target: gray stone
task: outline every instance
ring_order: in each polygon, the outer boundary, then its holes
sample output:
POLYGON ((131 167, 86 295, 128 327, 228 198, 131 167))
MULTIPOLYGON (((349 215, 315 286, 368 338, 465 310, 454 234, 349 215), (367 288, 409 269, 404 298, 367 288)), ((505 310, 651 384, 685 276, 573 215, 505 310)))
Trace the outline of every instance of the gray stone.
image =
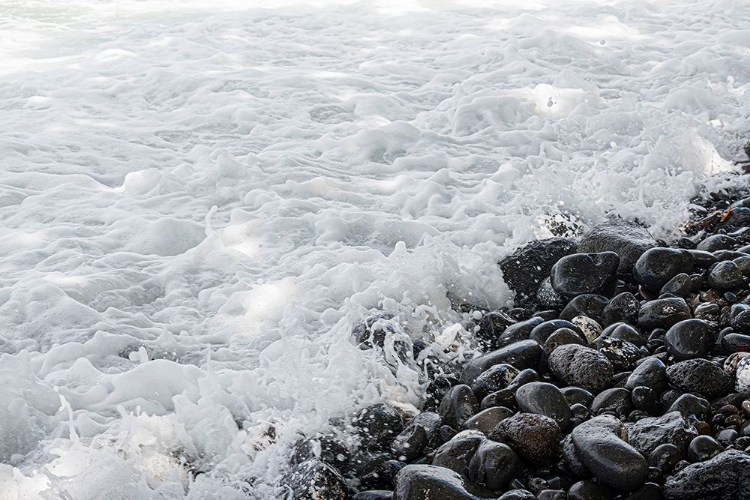
POLYGON ((609 416, 599 416, 581 424, 573 430, 571 434, 576 451, 585 465, 594 475, 601 484, 618 489, 630 491, 637 489, 646 481, 648 474, 648 466, 644 457, 634 448, 625 441, 627 433, 622 423, 618 420, 609 416))
POLYGON ((610 361, 601 353, 591 348, 573 344, 558 346, 550 355, 548 361, 550 369, 554 375, 568 384, 578 386, 595 393, 606 387, 611 381, 613 373, 610 361))

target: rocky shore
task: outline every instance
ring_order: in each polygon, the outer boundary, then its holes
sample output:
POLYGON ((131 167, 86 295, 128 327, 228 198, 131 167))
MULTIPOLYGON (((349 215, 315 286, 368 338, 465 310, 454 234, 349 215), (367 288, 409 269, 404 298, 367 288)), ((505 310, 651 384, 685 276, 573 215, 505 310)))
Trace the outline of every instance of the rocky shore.
POLYGON ((425 405, 416 416, 385 404, 365 408, 352 418, 350 431, 360 438, 356 450, 332 434, 309 437, 297 445, 285 483, 291 498, 325 500, 470 500, 485 498, 506 500, 707 499, 738 500, 750 498, 750 196, 748 191, 712 195, 696 203, 694 217, 685 228, 685 236, 668 245, 655 239, 637 223, 618 219, 593 227, 578 240, 555 238, 529 243, 499 263, 507 284, 516 292, 515 308, 487 311, 467 309, 467 327, 482 350, 471 359, 439 364, 425 344, 398 337, 386 318, 374 318, 354 330, 353 339, 364 349, 384 349, 422 365, 430 377, 425 405))

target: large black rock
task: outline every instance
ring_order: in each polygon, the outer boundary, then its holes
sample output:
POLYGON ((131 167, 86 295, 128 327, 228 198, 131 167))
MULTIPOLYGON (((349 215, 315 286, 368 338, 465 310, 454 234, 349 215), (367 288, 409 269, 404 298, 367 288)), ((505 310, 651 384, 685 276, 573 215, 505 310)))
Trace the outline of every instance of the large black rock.
POLYGON ((432 498, 444 500, 476 500, 475 496, 466 491, 462 477, 455 472, 447 468, 429 465, 408 465, 401 470, 397 477, 396 488, 393 494, 393 500, 423 500, 427 498, 432 498))
POLYGON ((646 481, 648 474, 648 464, 644 457, 624 439, 628 435, 623 425, 619 420, 609 416, 599 416, 581 424, 573 430, 571 435, 576 452, 586 466, 594 475, 600 483, 618 489, 631 491, 638 488, 646 481))
POLYGON ((693 464, 686 467, 676 474, 668 478, 664 484, 663 495, 668 500, 698 499, 707 500, 750 500, 750 456, 740 451, 734 450, 728 450, 707 461, 693 464))
POLYGON ((516 304, 522 304, 535 297, 537 289, 542 281, 549 276, 552 266, 560 259, 565 256, 576 252, 577 246, 574 241, 562 238, 551 238, 532 242, 517 250, 512 254, 502 259, 499 263, 505 281, 511 289, 516 292, 516 304))

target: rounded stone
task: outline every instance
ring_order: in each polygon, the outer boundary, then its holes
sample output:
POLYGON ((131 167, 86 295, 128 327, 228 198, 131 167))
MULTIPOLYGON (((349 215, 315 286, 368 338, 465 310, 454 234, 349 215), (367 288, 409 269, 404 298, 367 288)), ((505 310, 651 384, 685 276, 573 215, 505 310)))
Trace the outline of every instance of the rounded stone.
POLYGON ((531 332, 529 338, 537 342, 541 345, 556 331, 563 328, 577 331, 578 329, 574 324, 568 321, 559 319, 555 319, 553 320, 545 321, 534 328, 531 332))
POLYGON ((315 500, 323 497, 332 500, 345 500, 347 496, 347 486, 345 480, 336 468, 318 459, 309 459, 293 467, 289 475, 284 482, 292 491, 295 499, 306 500, 315 500))
POLYGON ((681 321, 691 318, 691 310, 683 298, 664 298, 646 302, 639 311, 638 320, 638 326, 645 330, 651 330, 655 328, 668 328, 681 321))
POLYGON ((708 285, 719 290, 726 290, 738 288, 743 284, 743 276, 740 270, 733 261, 723 261, 714 265, 711 269, 708 278, 708 285))
POLYGON ((460 475, 449 469, 430 465, 407 465, 397 474, 395 491, 393 493, 393 500, 423 500, 427 498, 439 498, 443 500, 476 500, 475 496, 466 491, 464 481, 460 475))
POLYGON ((573 344, 558 346, 550 355, 548 362, 550 369, 556 377, 568 384, 578 386, 595 393, 607 386, 611 381, 613 373, 611 362, 601 353, 591 348, 573 344))
POLYGON ((666 365, 659 359, 655 357, 648 357, 637 366, 629 376, 626 382, 625 387, 631 390, 639 386, 645 386, 650 388, 658 394, 668 388, 668 381, 666 375, 666 365))
POLYGON ((614 500, 615 496, 612 490, 596 482, 584 480, 576 483, 571 486, 568 492, 567 500, 614 500))
POLYGON ((690 443, 688 447, 688 460, 693 463, 707 461, 724 451, 724 447, 711 436, 699 435, 694 438, 690 443))
POLYGON ((438 411, 443 424, 453 427, 455 429, 460 429, 466 422, 470 418, 479 410, 479 404, 472 390, 468 385, 461 384, 452 388, 446 393, 441 402, 438 411))
POLYGON ((664 342, 668 352, 677 360, 680 361, 705 356, 713 346, 714 340, 709 324, 705 321, 698 319, 687 319, 679 322, 670 327, 665 335, 664 342))
POLYGON ((642 254, 636 262, 633 268, 633 274, 637 282, 645 288, 654 292, 658 291, 677 274, 691 272, 693 265, 693 257, 689 251, 670 248, 665 248, 657 247, 648 250, 642 254))
POLYGON ((544 342, 542 347, 545 357, 549 357, 549 356, 553 350, 561 345, 570 344, 586 345, 587 343, 583 336, 575 331, 568 328, 560 328, 550 335, 544 342))
POLYGON ((603 311, 609 302, 608 298, 604 296, 596 294, 584 294, 574 297, 564 308, 559 315, 560 319, 569 321, 577 316, 582 315, 586 316, 598 321, 601 321, 603 311))
POLYGON ((659 292, 659 295, 670 294, 685 298, 693 291, 693 281, 690 275, 686 273, 680 273, 674 277, 663 286, 659 292))
POLYGON ((649 387, 643 386, 638 386, 633 389, 631 395, 633 406, 638 410, 644 411, 650 415, 654 415, 659 413, 660 407, 657 393, 649 387))
POLYGON ((484 409, 469 419, 464 426, 466 430, 476 430, 488 436, 492 432, 499 422, 513 415, 515 412, 505 407, 499 406, 484 409))
POLYGON ((509 481, 519 473, 522 467, 521 460, 511 448, 504 444, 486 440, 481 444, 472 458, 469 465, 469 478, 474 483, 487 488, 493 491, 497 491, 505 489, 509 481))
POLYGON ((670 406, 667 412, 677 411, 685 418, 690 418, 700 420, 706 420, 709 416, 711 407, 709 401, 690 393, 679 396, 670 406))
POLYGON ((424 412, 417 415, 394 440, 391 444, 391 450, 399 459, 412 460, 420 456, 424 450, 437 434, 441 426, 441 420, 439 414, 432 412, 424 412))
POLYGON ((507 443, 525 459, 536 465, 542 465, 552 463, 558 457, 561 437, 560 428, 554 420, 546 416, 528 413, 519 413, 514 416, 501 421, 490 435, 490 439, 507 443))
POLYGON ((574 429, 571 434, 575 449, 584 464, 594 475, 600 483, 613 488, 629 491, 637 489, 646 481, 648 474, 648 466, 644 457, 624 440, 627 435, 625 428, 619 420, 609 416, 599 416, 581 424, 574 429))
POLYGON ((533 382, 520 387, 516 392, 515 397, 519 408, 525 412, 543 415, 551 418, 555 420, 561 429, 565 429, 569 422, 570 416, 570 412, 568 403, 560 389, 551 384, 542 382, 533 382))
POLYGON ((626 389, 617 387, 604 390, 597 395, 591 405, 591 412, 596 415, 605 413, 614 415, 620 418, 625 418, 633 409, 630 392, 626 389))
POLYGON ((554 290, 563 295, 572 296, 599 292, 614 279, 620 262, 619 256, 614 252, 602 252, 600 253, 579 253, 566 256, 560 259, 552 268, 550 275, 551 284, 554 290))
POLYGON ((499 364, 493 366, 486 371, 479 375, 471 386, 471 388, 477 398, 481 400, 489 394, 500 390, 506 388, 517 375, 519 371, 511 365, 505 364, 499 364))
POLYGON ((394 408, 385 404, 378 404, 363 409, 352 421, 353 426, 357 429, 361 439, 365 445, 372 447, 388 447, 392 439, 400 433, 403 429, 403 425, 400 413, 394 408))
POLYGON ((644 338, 638 330, 629 324, 621 322, 617 322, 610 325, 602 331, 601 336, 626 341, 638 346, 642 346, 646 343, 644 338))
POLYGON ((468 476, 469 466, 471 460, 479 447, 486 439, 484 435, 477 431, 466 430, 457 434, 437 449, 434 456, 432 463, 434 465, 448 468, 466 477, 468 476))
POLYGON ((635 295, 629 292, 622 292, 614 297, 607 305, 602 312, 602 325, 611 325, 612 323, 621 322, 632 324, 636 323, 640 305, 635 295))

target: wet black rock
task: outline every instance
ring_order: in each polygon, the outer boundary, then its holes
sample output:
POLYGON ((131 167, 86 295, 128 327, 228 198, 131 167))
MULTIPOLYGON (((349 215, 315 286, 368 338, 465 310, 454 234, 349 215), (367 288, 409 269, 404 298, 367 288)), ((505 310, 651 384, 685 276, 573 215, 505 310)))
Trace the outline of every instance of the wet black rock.
POLYGON ((658 247, 650 249, 641 255, 633 267, 633 274, 637 282, 645 288, 654 292, 658 291, 677 274, 691 272, 693 265, 693 258, 690 251, 668 248, 662 248, 658 247))
POLYGON ((517 404, 521 411, 531 413, 547 416, 555 420, 561 429, 565 429, 569 423, 570 415, 570 411, 568 403, 560 389, 551 384, 543 382, 532 382, 521 387, 517 390, 515 396, 517 404))
POLYGON ((573 344, 568 344, 556 348, 549 357, 548 363, 551 371, 556 376, 567 384, 579 386, 594 393, 598 392, 611 382, 613 372, 611 363, 602 353, 590 348, 573 344))
POLYGON ((714 363, 705 359, 693 359, 677 363, 667 368, 667 377, 671 385, 686 392, 697 392, 709 398, 718 397, 726 394, 732 389, 733 383, 733 377, 725 372, 721 367, 714 363))
POLYGON ((668 412, 672 412, 677 411, 686 419, 706 420, 709 416, 711 407, 709 401, 692 394, 687 393, 680 396, 669 406, 668 412))
POLYGON ((537 500, 535 495, 528 490, 520 489, 515 489, 507 492, 497 499, 500 500, 537 500))
POLYGON ((640 488, 634 492, 624 498, 623 500, 664 500, 661 491, 661 487, 659 484, 651 482, 647 482, 640 488))
POLYGON ((551 279, 548 277, 541 282, 536 294, 537 301, 543 308, 552 309, 561 309, 565 304, 567 299, 564 295, 556 291, 552 286, 551 279))
POLYGON ((393 488, 395 479, 400 470, 405 466, 404 462, 395 460, 390 453, 382 452, 373 453, 365 452, 354 456, 351 461, 353 474, 359 480, 361 489, 389 489, 393 488))
POLYGON ((392 407, 384 404, 377 404, 364 409, 353 419, 352 424, 357 430, 361 440, 364 445, 370 447, 380 447, 387 448, 394 437, 400 433, 403 429, 403 424, 399 412, 392 407))
POLYGON ((714 343, 714 338, 709 324, 705 321, 698 319, 687 319, 679 322, 670 327, 665 336, 664 343, 669 353, 678 361, 704 356, 708 353, 714 343))
POLYGON ((630 391, 623 388, 612 388, 601 391, 594 399, 591 406, 591 411, 594 415, 605 414, 613 415, 621 419, 626 417, 633 409, 630 391))
POLYGON ((478 329, 473 335, 486 346, 492 349, 500 348, 500 337, 510 325, 517 322, 504 311, 493 311, 483 315, 479 322, 478 329))
POLYGON ((558 347, 561 345, 570 344, 587 345, 587 342, 584 336, 577 332, 568 328, 560 328, 554 332, 543 342, 542 346, 544 358, 548 358, 551 353, 558 347))
POLYGON ((669 474, 673 471, 676 464, 681 460, 684 455, 684 448, 682 448, 670 443, 665 443, 658 446, 649 454, 648 459, 649 467, 652 467, 658 470, 662 476, 669 474))
POLYGON ((593 227, 581 237, 578 247, 578 251, 588 253, 615 252, 619 255, 620 263, 617 270, 618 274, 630 274, 635 263, 643 253, 656 245, 655 241, 646 229, 634 223, 623 220, 613 220, 593 227))
POLYGON ((475 431, 464 431, 459 433, 450 440, 438 448, 435 453, 432 464, 450 469, 465 477, 468 477, 469 469, 469 463, 479 447, 486 439, 482 433, 475 431))
POLYGON ((469 465, 469 478, 474 483, 494 491, 504 490, 509 481, 519 473, 522 467, 521 461, 517 454, 508 446, 504 444, 486 440, 477 449, 469 465))
POLYGON ((690 443, 688 447, 687 458, 691 463, 702 462, 709 460, 725 450, 723 446, 711 436, 702 435, 700 436, 696 436, 690 443))
POLYGON ((668 500, 698 499, 705 500, 747 500, 750 489, 750 455, 734 450, 728 450, 707 461, 689 465, 676 474, 668 478, 664 485, 663 491, 664 497, 668 500))
POLYGON ((600 337, 594 342, 593 346, 610 361, 612 368, 615 373, 623 372, 632 369, 638 358, 641 357, 641 352, 637 346, 627 341, 608 337, 600 337))
POLYGON ((565 490, 554 490, 546 489, 541 491, 537 495, 537 500, 566 500, 567 496, 565 490))
POLYGON ((694 290, 694 282, 690 275, 686 273, 680 273, 675 276, 663 286, 659 292, 659 295, 670 294, 684 298, 688 297, 694 290))
POLYGON ((567 500, 614 500, 615 496, 614 492, 610 489, 602 485, 592 481, 584 480, 585 481, 580 481, 572 485, 568 492, 567 500))
POLYGON ((626 381, 625 387, 631 390, 639 386, 645 386, 650 388, 659 394, 668 387, 668 380, 666 374, 666 365, 659 359, 655 357, 648 357, 641 362, 633 371, 626 381))
POLYGON ((609 301, 607 297, 596 294, 584 294, 573 298, 563 309, 560 314, 560 319, 569 321, 577 316, 582 315, 589 317, 599 322, 602 320, 602 314, 609 301))
POLYGON ((319 459, 310 459, 300 463, 293 467, 283 483, 293 491, 294 499, 307 500, 316 500, 323 498, 334 500, 344 500, 347 496, 347 486, 345 480, 337 469, 319 459))
POLYGON ((541 355, 541 348, 538 343, 532 340, 525 340, 516 342, 500 349, 478 357, 473 359, 465 366, 461 376, 461 382, 465 384, 472 384, 479 375, 493 366, 503 363, 509 364, 520 370, 528 368, 535 368, 541 355))
POLYGON ((608 284, 614 280, 620 260, 615 252, 603 252, 601 253, 579 253, 566 256, 559 260, 553 267, 550 273, 551 284, 554 290, 561 294, 568 296, 596 293, 604 289, 608 284))
POLYGON ((645 456, 649 455, 661 444, 672 444, 683 450, 692 439, 698 434, 696 430, 679 412, 673 411, 662 416, 643 418, 634 423, 627 425, 629 439, 629 443, 645 456))
POLYGON ((357 493, 353 498, 353 500, 392 500, 393 496, 393 492, 388 490, 369 490, 357 493))
POLYGON ((636 489, 645 483, 648 475, 648 466, 644 457, 634 448, 624 440, 627 435, 625 428, 619 420, 609 416, 599 416, 581 424, 574 429, 571 434, 575 449, 584 464, 594 475, 601 484, 617 489, 631 491, 636 489))
POLYGON ((513 415, 513 411, 505 407, 498 406, 494 407, 486 408, 469 419, 464 426, 466 430, 476 430, 488 436, 492 432, 499 422, 513 415))
POLYGON ((743 276, 740 270, 734 262, 728 260, 717 263, 711 268, 707 282, 709 286, 721 290, 735 289, 741 286, 743 282, 743 276))
POLYGON ((630 324, 636 324, 640 305, 635 295, 629 292, 622 292, 611 299, 602 312, 602 325, 607 326, 613 323, 620 322, 624 322, 630 324))
POLYGON ((569 321, 558 319, 543 322, 534 328, 530 334, 529 338, 537 342, 542 345, 552 333, 562 328, 565 328, 580 332, 579 328, 571 322, 569 321))
POLYGON ((460 475, 446 468, 429 465, 408 465, 401 470, 397 477, 396 487, 393 496, 393 500, 423 500, 430 498, 445 500, 476 500, 475 496, 470 494, 465 487, 464 481, 460 475))
POLYGON ((561 238, 551 238, 532 242, 521 248, 499 262, 500 269, 503 273, 503 278, 510 289, 516 292, 516 304, 522 304, 535 296, 541 282, 548 277, 553 266, 558 260, 577 251, 577 244, 572 240, 561 238))
POLYGON ((441 420, 439 414, 432 412, 423 412, 414 417, 411 421, 397 437, 393 441, 391 445, 391 449, 397 458, 409 461, 419 457, 427 446, 435 439, 439 432, 441 425, 441 420))
POLYGON ((508 364, 502 363, 493 366, 479 375, 470 387, 479 401, 489 394, 500 390, 506 388, 511 382, 518 375, 519 371, 514 367, 508 364))
POLYGON ((525 459, 536 465, 541 465, 553 462, 558 456, 561 437, 560 428, 553 419, 540 415, 528 413, 520 413, 501 421, 490 435, 489 438, 493 440, 507 443, 525 459))
POLYGON ((665 298, 646 302, 639 311, 638 320, 638 326, 645 330, 650 330, 656 328, 668 328, 682 320, 691 319, 691 310, 683 298, 665 298))
POLYGON ((738 243, 736 239, 724 234, 718 234, 709 236, 698 243, 696 249, 709 252, 714 252, 720 250, 728 250, 738 243))
POLYGON ((561 391, 569 405, 580 404, 588 408, 592 404, 594 397, 590 392, 580 387, 571 386, 569 387, 562 388, 561 391))
POLYGON ((744 352, 750 352, 750 335, 735 333, 730 333, 722 337, 721 344, 725 353, 744 352))
POLYGON ((305 440, 297 445, 290 461, 291 463, 296 465, 308 459, 315 458, 332 465, 335 467, 345 467, 350 459, 351 454, 348 448, 339 440, 333 436, 327 435, 320 435, 305 440))
POLYGON ((638 410, 643 411, 652 416, 660 412, 660 406, 658 396, 656 392, 650 388, 645 386, 638 386, 633 389, 631 393, 631 398, 634 408, 638 410))
POLYGON ((717 261, 716 257, 713 253, 699 250, 686 250, 693 258, 694 267, 701 269, 707 269, 717 261))
POLYGON ((533 317, 532 318, 510 325, 500 336, 498 340, 498 348, 507 346, 516 342, 529 339, 530 334, 533 329, 544 321, 541 317, 533 317))
POLYGON ((467 420, 477 413, 479 408, 479 404, 472 390, 468 385, 460 384, 450 389, 446 394, 441 402, 438 410, 442 423, 457 429, 461 429, 467 420))
POLYGON ((605 337, 627 341, 637 346, 643 346, 646 342, 644 338, 636 328, 624 322, 618 322, 610 325, 601 332, 601 337, 605 337))

